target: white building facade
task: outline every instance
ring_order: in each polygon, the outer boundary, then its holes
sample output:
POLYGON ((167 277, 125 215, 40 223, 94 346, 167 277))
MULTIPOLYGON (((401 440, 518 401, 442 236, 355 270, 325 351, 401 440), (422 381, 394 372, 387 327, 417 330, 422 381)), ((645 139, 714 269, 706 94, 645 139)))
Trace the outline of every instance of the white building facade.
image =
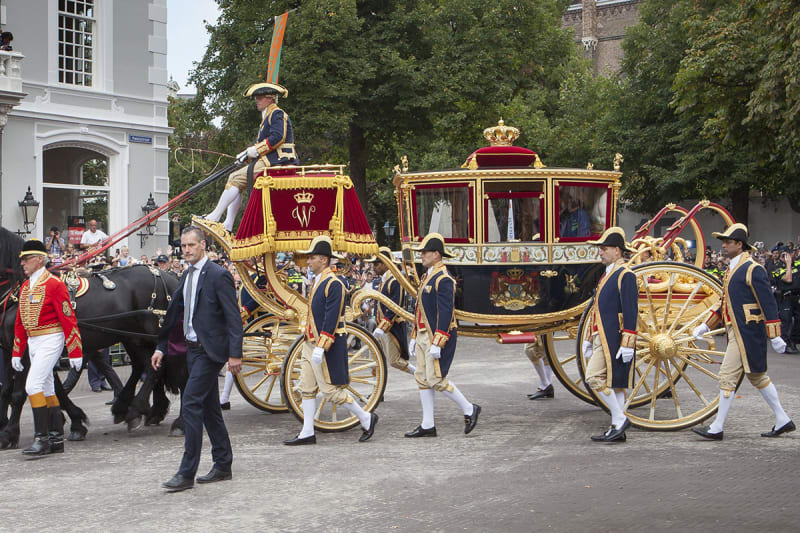
MULTIPOLYGON (((0 52, 0 123, 6 121, 2 134, 2 182, 0 188, 0 224, 13 232, 23 228, 23 216, 19 204, 29 188, 40 206, 31 237, 46 238, 52 225, 58 227, 66 238, 68 222, 76 217, 97 218, 100 229, 111 235, 140 217, 151 193, 158 206, 168 201, 169 185, 168 171, 167 74, 167 0, 0 0, 0 17, 4 31, 14 32, 13 52, 0 52)), ((156 248, 166 246, 168 223, 165 218, 143 245, 135 234, 119 244, 128 244, 132 255, 152 254, 156 248)))

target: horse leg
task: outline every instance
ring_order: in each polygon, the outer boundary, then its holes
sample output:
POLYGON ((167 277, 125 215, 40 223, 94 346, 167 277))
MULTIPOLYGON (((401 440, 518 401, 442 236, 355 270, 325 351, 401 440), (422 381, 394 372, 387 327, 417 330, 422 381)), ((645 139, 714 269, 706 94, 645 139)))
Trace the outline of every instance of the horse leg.
POLYGON ((0 449, 14 449, 18 448, 20 432, 20 420, 23 407, 27 398, 25 390, 25 382, 27 375, 27 365, 26 371, 22 373, 14 372, 12 378, 10 400, 11 414, 8 422, 0 433, 0 449))
POLYGON ((84 358, 82 366, 80 370, 76 370, 70 366, 67 377, 63 382, 63 388, 67 394, 71 393, 71 392, 79 380, 83 370, 86 366, 91 356, 89 355, 94 352, 87 352, 84 354, 84 358))
POLYGON ((163 367, 155 372, 152 368, 148 369, 145 380, 133 399, 129 407, 125 417, 128 427, 128 431, 133 431, 140 428, 144 423, 144 419, 150 412, 150 405, 149 400, 155 386, 163 373, 163 367))
POLYGON ((14 380, 12 367, 3 360, 0 364, 3 364, 6 378, 4 380, 0 389, 0 429, 5 428, 9 421, 8 416, 8 412, 11 402, 11 397, 13 389, 14 380))
POLYGON ((152 395, 153 397, 153 404, 149 415, 146 419, 145 426, 158 425, 163 421, 169 409, 170 402, 166 394, 164 385, 162 380, 159 380, 154 386, 152 395))
MULTIPOLYGON (((166 360, 165 371, 165 383, 169 389, 175 392, 175 388, 180 395, 182 405, 183 394, 189 375, 186 355, 183 356, 176 356, 166 360)), ((182 415, 182 410, 179 410, 178 416, 172 423, 169 436, 180 437, 185 435, 184 421, 182 415)))
POLYGON ((129 407, 134 399, 138 382, 146 363, 138 356, 134 350, 135 346, 129 344, 123 343, 124 346, 131 359, 131 373, 125 384, 117 395, 117 399, 112 406, 111 411, 114 417, 114 423, 117 424, 126 420, 129 407))
POLYGON ((85 440, 88 430, 87 426, 91 424, 88 417, 84 411, 72 402, 67 393, 56 371, 54 369, 54 384, 55 392, 62 410, 65 411, 70 419, 70 432, 67 438, 70 441, 80 441, 85 440))
MULTIPOLYGON (((169 436, 172 437, 183 437, 185 434, 185 429, 184 422, 181 409, 179 412, 178 416, 173 422, 171 426, 169 436)), ((182 400, 185 387, 185 381, 180 387, 180 392, 181 406, 182 404, 182 400)))

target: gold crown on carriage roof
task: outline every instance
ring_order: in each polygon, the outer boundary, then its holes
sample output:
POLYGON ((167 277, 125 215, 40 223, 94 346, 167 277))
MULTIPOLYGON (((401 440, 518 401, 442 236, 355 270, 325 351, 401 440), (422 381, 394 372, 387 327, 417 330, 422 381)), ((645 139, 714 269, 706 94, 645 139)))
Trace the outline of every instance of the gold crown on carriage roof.
POLYGON ((489 142, 491 146, 511 146, 516 139, 520 136, 520 129, 506 125, 501 117, 497 125, 484 129, 483 135, 489 142))
POLYGON ((298 204, 304 204, 311 203, 314 197, 314 194, 310 192, 304 191, 305 192, 298 193, 294 195, 294 198, 298 204))

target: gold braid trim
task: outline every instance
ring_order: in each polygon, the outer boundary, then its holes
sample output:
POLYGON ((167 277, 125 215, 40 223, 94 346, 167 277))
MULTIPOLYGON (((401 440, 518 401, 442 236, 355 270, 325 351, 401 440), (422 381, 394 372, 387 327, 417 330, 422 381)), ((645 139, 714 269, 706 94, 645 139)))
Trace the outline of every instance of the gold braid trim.
POLYGON ((632 348, 636 348, 636 343, 637 333, 623 332, 621 342, 621 347, 632 348))
POLYGON ((275 177, 267 175, 257 178, 253 186, 255 189, 278 190, 297 189, 320 188, 327 189, 342 188, 349 189, 353 187, 353 183, 349 176, 344 175, 326 176, 294 176, 290 177, 278 176, 275 177))

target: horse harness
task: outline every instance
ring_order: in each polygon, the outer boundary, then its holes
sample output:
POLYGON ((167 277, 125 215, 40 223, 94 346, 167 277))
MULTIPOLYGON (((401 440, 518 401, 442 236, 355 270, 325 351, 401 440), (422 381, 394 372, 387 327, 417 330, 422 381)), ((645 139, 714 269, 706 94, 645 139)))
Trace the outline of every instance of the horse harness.
MULTIPOLYGON (((166 296, 166 303, 168 307, 172 297, 168 289, 159 269, 152 267, 148 267, 154 279, 154 285, 151 295, 151 299, 148 308, 107 315, 82 319, 78 319, 78 327, 86 327, 104 333, 116 334, 122 336, 143 338, 151 340, 157 339, 157 335, 125 331, 98 325, 96 322, 101 322, 145 315, 154 315, 158 317, 158 327, 161 328, 166 314, 166 309, 156 308, 159 284, 166 296)), ((77 308, 77 299, 84 295, 89 289, 89 280, 85 277, 79 275, 73 270, 66 273, 62 278, 67 287, 70 298, 70 304, 73 309, 77 308)), ((111 291, 116 290, 116 284, 102 273, 93 273, 101 279, 104 289, 111 291)))

